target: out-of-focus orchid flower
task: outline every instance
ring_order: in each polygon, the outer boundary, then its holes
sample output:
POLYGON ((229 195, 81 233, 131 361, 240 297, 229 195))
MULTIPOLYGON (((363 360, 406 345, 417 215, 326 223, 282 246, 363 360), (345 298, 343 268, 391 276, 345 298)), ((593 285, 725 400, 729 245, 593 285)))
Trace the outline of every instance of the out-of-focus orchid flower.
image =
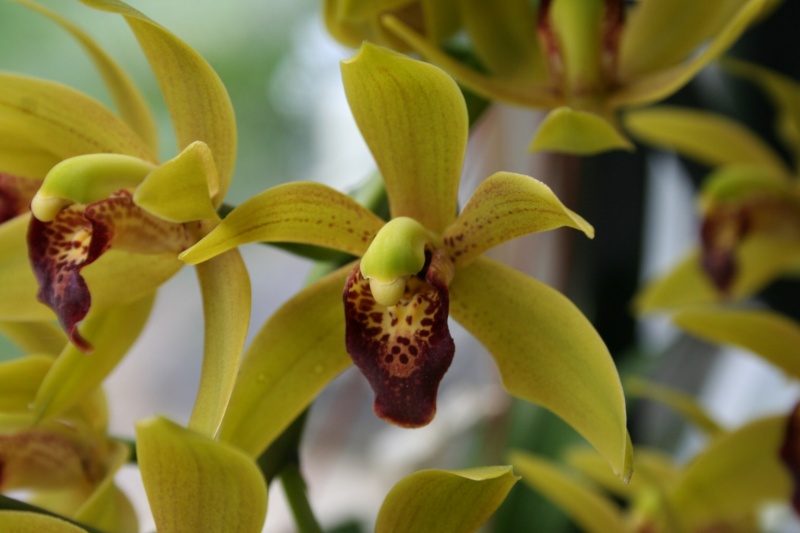
POLYGON ((675 92, 729 47, 750 24, 775 2, 760 0, 735 0, 711 3, 686 0, 649 0, 628 5, 622 0, 545 0, 535 3, 524 0, 504 0, 493 2, 466 0, 461 3, 460 19, 470 39, 471 46, 481 65, 475 69, 450 55, 434 40, 404 21, 402 17, 387 14, 382 17, 383 26, 430 61, 442 67, 466 87, 486 98, 521 106, 552 110, 544 120, 530 146, 531 151, 548 150, 585 155, 616 149, 633 149, 630 141, 620 132, 615 114, 621 108, 653 103, 675 92))
POLYGON ((342 193, 319 184, 295 183, 270 189, 237 207, 214 231, 180 257, 189 263, 200 263, 241 244, 254 241, 295 242, 330 247, 362 257, 361 261, 347 266, 310 286, 287 303, 267 322, 248 350, 219 437, 258 455, 337 373, 354 361, 376 391, 375 410, 382 417, 401 426, 418 427, 434 418, 437 389, 456 349, 446 324, 451 315, 490 349, 510 394, 544 405, 569 422, 595 446, 622 477, 631 473, 623 398, 616 369, 599 335, 575 306, 557 291, 524 275, 481 256, 488 249, 514 237, 567 225, 592 236, 593 230, 587 222, 564 206, 545 185, 527 176, 500 172, 486 179, 457 217, 456 197, 467 138, 467 110, 457 85, 440 69, 365 42, 356 57, 342 63, 344 83, 351 110, 384 178, 393 218, 387 223, 342 193))

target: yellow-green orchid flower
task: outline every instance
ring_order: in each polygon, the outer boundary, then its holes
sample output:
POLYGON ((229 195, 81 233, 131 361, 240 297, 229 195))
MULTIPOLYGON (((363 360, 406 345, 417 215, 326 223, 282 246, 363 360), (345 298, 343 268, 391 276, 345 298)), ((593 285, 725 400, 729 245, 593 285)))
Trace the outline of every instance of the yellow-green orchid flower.
POLYGON ((461 3, 461 19, 475 54, 482 64, 480 68, 472 68, 446 53, 436 41, 419 32, 400 17, 384 14, 383 25, 430 61, 442 67, 466 87, 485 98, 522 106, 552 110, 544 120, 530 146, 531 151, 550 150, 585 155, 616 149, 633 149, 632 143, 619 131, 615 114, 621 108, 652 103, 671 95, 728 48, 769 3, 762 0, 739 0, 712 3, 687 0, 651 0, 630 5, 622 0, 543 0, 535 4, 525 0, 504 0, 493 2, 466 0, 461 3))
POLYGON ((488 249, 514 237, 567 225, 592 236, 593 230, 586 221, 563 205, 545 185, 527 176, 500 172, 486 179, 456 218, 456 197, 467 138, 467 114, 463 98, 455 82, 440 69, 365 42, 355 57, 342 63, 344 84, 351 110, 384 178, 393 219, 386 223, 346 195, 316 183, 293 183, 270 189, 237 207, 214 231, 180 257, 191 264, 200 263, 241 244, 254 241, 297 242, 333 248, 363 257, 300 292, 270 319, 248 349, 219 437, 258 455, 337 373, 354 361, 374 389, 377 415, 402 426, 424 426, 434 417, 437 388, 453 357, 454 345, 447 326, 448 314, 481 340, 495 358, 509 393, 545 406, 569 422, 600 450, 620 476, 630 473, 624 403, 616 369, 602 340, 580 311, 560 293, 516 271, 480 256, 488 249))

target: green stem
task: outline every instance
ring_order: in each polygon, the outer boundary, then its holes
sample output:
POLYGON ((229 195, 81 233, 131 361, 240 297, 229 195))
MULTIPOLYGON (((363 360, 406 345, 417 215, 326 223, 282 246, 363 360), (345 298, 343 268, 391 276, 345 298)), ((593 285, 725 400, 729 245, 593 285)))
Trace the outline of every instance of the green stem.
POLYGON ((287 464, 279 474, 286 495, 297 526, 300 533, 322 533, 322 529, 316 519, 307 497, 306 485, 297 464, 287 464))
POLYGON ((104 533, 103 531, 81 523, 64 517, 52 512, 36 506, 13 499, 3 495, 0 495, 0 510, 30 512, 50 516, 65 521, 83 529, 88 533, 104 533))

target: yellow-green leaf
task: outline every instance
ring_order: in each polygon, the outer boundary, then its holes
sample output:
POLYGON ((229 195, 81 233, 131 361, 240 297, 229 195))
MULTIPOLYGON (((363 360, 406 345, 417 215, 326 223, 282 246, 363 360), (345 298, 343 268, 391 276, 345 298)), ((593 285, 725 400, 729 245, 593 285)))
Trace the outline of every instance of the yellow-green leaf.
POLYGON ((622 389, 615 366, 602 339, 581 312, 565 297, 557 291, 517 271, 486 258, 479 258, 471 264, 457 270, 450 288, 450 315, 473 334, 496 359, 505 388, 513 395, 544 406, 562 418, 586 438, 603 456, 620 477, 627 479, 631 472, 632 453, 626 428, 626 414, 622 389))
POLYGON ((254 457, 259 455, 302 411, 333 378, 352 363, 344 347, 345 329, 342 296, 346 278, 353 267, 350 263, 300 292, 280 308, 264 325, 247 350, 219 434, 220 440, 232 443, 254 457))
POLYGON ((184 533, 190 531, 234 531, 238 533, 261 532, 267 511, 267 489, 264 478, 253 460, 232 446, 212 440, 161 418, 155 418, 138 423, 136 428, 138 460, 146 493, 159 533, 184 533))
POLYGON ((620 133, 615 126, 599 115, 589 112, 574 110, 568 107, 559 107, 549 113, 539 127, 529 147, 530 152, 545 151, 553 151, 578 155, 591 155, 611 150, 622 149, 632 151, 634 148, 631 142, 620 133))
POLYGON ((406 216, 413 218, 434 232, 442 232, 455 217, 457 194, 468 132, 467 112, 463 97, 455 81, 439 68, 364 42, 358 54, 341 64, 344 87, 352 113, 384 179, 393 217, 406 216))
POLYGON ((457 471, 425 470, 409 475, 396 484, 389 492, 379 512, 375 529, 376 533, 435 532, 440 533, 466 533, 476 531, 500 505, 519 477, 514 475, 510 466, 495 466, 474 468, 457 471))
POLYGON ((79 527, 59 518, 43 514, 23 511, 18 511, 0 510, 0 530, 6 533, 87 533, 85 529, 79 527))
POLYGON ((456 266, 466 264, 489 249, 511 239, 527 234, 567 226, 583 231, 590 238, 594 236, 594 230, 588 222, 562 204, 549 187, 540 181, 527 176, 505 172, 498 172, 483 181, 474 193, 455 222, 448 227, 444 234, 444 243, 450 255, 456 259, 456 266))

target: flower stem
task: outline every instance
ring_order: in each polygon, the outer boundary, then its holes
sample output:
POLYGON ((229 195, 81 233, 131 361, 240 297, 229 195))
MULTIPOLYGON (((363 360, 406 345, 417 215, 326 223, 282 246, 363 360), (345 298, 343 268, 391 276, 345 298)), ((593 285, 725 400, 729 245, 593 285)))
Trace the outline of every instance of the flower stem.
POLYGON ((316 519, 314 515, 307 497, 306 485, 297 464, 287 464, 279 474, 281 481, 297 526, 300 533, 322 533, 322 529, 316 519))

